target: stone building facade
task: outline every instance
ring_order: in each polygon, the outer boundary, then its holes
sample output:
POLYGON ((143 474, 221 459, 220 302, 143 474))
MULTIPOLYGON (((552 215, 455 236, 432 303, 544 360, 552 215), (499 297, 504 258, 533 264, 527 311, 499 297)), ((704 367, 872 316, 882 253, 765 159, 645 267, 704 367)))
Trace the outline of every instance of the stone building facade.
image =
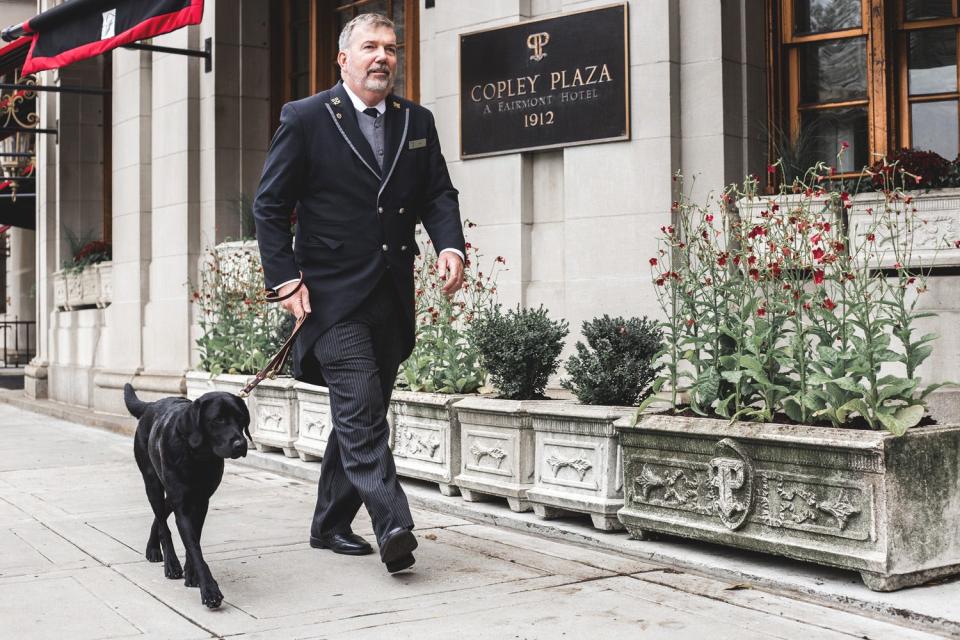
MULTIPOLYGON (((26 261, 31 241, 35 242, 35 302, 20 295, 22 313, 36 304, 37 353, 27 372, 27 394, 121 414, 120 389, 130 380, 149 397, 184 392, 184 375, 196 362, 197 327, 188 284, 196 281, 198 261, 204 248, 240 234, 237 198, 254 193, 281 102, 325 88, 334 81, 335 32, 359 3, 300 0, 207 0, 203 23, 154 39, 154 44, 198 50, 212 40, 213 69, 206 73, 202 59, 123 49, 40 76, 43 83, 104 88, 107 96, 44 94, 40 100, 41 127, 57 123, 60 137, 39 140, 37 230, 14 238, 26 261), (112 295, 107 306, 58 311, 52 276, 69 254, 64 231, 90 229, 113 240, 112 295)), ((777 101, 770 89, 771 39, 767 3, 751 0, 629 0, 630 130, 629 140, 465 160, 460 158, 458 45, 460 34, 607 5, 607 0, 372 0, 359 8, 389 11, 402 27, 404 94, 432 109, 464 216, 477 224, 468 238, 489 256, 504 255, 508 267, 499 280, 500 298, 506 305, 547 306, 552 316, 566 318, 573 329, 568 350, 576 340, 580 323, 601 314, 634 316, 658 314, 646 259, 655 254, 658 228, 670 223, 676 172, 696 178, 692 196, 698 199, 747 173, 763 175, 770 158, 767 139, 769 113, 777 101)), ((955 274, 934 277, 931 303, 941 314, 935 327, 944 335, 935 355, 921 373, 928 381, 954 377, 960 363, 960 297, 955 274)), ((39 11, 57 2, 40 0, 39 11)))

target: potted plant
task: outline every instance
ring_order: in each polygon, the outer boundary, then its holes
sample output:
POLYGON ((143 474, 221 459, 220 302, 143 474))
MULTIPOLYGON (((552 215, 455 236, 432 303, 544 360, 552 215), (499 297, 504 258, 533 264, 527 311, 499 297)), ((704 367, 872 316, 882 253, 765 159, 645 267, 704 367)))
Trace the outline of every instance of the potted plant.
MULTIPOLYGON (((653 386, 669 394, 669 411, 617 423, 624 457, 624 506, 618 515, 634 537, 660 532, 766 552, 858 571, 870 589, 893 590, 960 571, 960 484, 955 480, 960 463, 960 425, 931 425, 925 415, 925 399, 938 385, 923 386, 916 369, 932 353, 935 334, 917 335, 918 301, 926 293, 929 268, 912 254, 913 238, 901 221, 914 215, 904 191, 887 182, 868 231, 853 234, 844 214, 853 207, 853 196, 831 182, 829 168, 820 164, 785 189, 798 195, 763 198, 747 217, 732 209, 733 203, 756 201, 756 178, 727 190, 716 205, 696 206, 682 196, 675 206, 674 225, 662 227, 661 252, 650 259, 656 292, 664 312, 665 368, 653 386), (877 267, 886 250, 897 256, 890 271, 877 267)), ((911 179, 900 171, 891 176, 911 179)))
MULTIPOLYGON (((100 264, 110 265, 112 251, 110 243, 99 240, 92 240, 90 232, 78 236, 67 229, 66 236, 71 248, 71 259, 63 264, 61 273, 62 283, 55 277, 54 283, 55 297, 55 305, 68 309, 95 306, 105 306, 110 301, 103 293, 102 280, 108 280, 111 272, 108 267, 101 278, 100 264), (60 298, 61 292, 65 292, 65 299, 60 298)), ((105 286, 109 292, 112 288, 107 281, 105 286)))
MULTIPOLYGON (((480 271, 481 254, 475 245, 466 243, 463 288, 450 298, 442 292, 443 278, 437 271, 428 239, 416 256, 414 266, 415 282, 416 342, 413 352, 401 366, 391 404, 391 445, 398 474, 437 483, 443 495, 458 495, 459 491, 453 482, 461 467, 461 426, 452 405, 466 395, 476 393, 485 383, 486 373, 481 364, 478 349, 468 329, 489 308, 496 293, 496 274, 505 260, 498 256, 486 272, 480 271)), ((464 222, 466 228, 476 226, 468 220, 464 222)))
POLYGON ((587 342, 577 342, 576 351, 565 363, 569 377, 561 384, 573 392, 580 404, 538 406, 529 408, 535 437, 535 464, 534 485, 526 494, 537 516, 551 518, 570 512, 589 514, 596 528, 603 530, 623 529, 616 512, 623 506, 623 484, 621 458, 614 421, 635 412, 635 408, 648 394, 658 368, 654 362, 661 349, 662 333, 657 323, 645 319, 602 316, 583 323, 582 333, 587 342))
MULTIPOLYGON (((249 243, 224 243, 207 251, 201 261, 199 283, 191 295, 197 307, 200 336, 196 342, 200 357, 199 370, 187 374, 188 397, 195 397, 213 389, 238 394, 250 377, 263 368, 280 347, 290 331, 290 318, 281 307, 266 303, 262 280, 262 272, 255 244, 249 243)), ((251 410, 251 431, 257 447, 264 451, 281 450, 288 456, 297 456, 294 446, 297 436, 293 383, 292 379, 283 377, 262 382, 248 404, 251 410)))
POLYGON ((481 362, 490 374, 494 387, 501 393, 499 398, 467 397, 454 405, 461 427, 461 470, 455 481, 466 501, 476 501, 488 496, 505 497, 511 509, 519 512, 531 509, 526 492, 533 486, 535 450, 531 408, 543 403, 545 389, 548 379, 559 367, 559 357, 568 328, 567 322, 552 320, 542 306, 536 309, 513 309, 505 313, 498 304, 490 313, 475 319, 470 334, 481 355, 481 362))

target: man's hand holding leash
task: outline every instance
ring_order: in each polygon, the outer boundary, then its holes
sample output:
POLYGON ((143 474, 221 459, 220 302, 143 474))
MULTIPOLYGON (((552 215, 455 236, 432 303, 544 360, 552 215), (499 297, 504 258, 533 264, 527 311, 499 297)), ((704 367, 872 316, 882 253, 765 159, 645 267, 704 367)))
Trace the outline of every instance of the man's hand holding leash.
POLYGON ((454 251, 442 251, 438 257, 437 264, 437 269, 440 274, 445 277, 445 283, 442 288, 443 294, 450 296, 457 292, 463 285, 463 277, 464 267, 463 262, 459 256, 454 251))

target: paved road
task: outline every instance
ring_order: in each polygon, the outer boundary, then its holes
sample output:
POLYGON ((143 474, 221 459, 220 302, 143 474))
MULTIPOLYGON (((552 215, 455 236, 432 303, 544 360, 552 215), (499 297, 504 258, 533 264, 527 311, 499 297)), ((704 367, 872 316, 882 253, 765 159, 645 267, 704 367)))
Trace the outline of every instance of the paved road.
MULTIPOLYGON (((725 639, 926 638, 937 637, 885 622, 614 555, 425 511, 414 512, 421 544, 414 571, 389 576, 374 556, 354 558, 311 549, 305 541, 313 503, 313 486, 270 473, 229 463, 223 485, 214 497, 204 533, 204 552, 226 598, 220 610, 210 611, 200 604, 198 591, 163 577, 162 567, 142 558, 151 518, 129 439, 0 404, 0 639, 208 638, 212 637, 398 639, 488 638, 492 639, 563 638, 725 639)), ((357 532, 372 538, 369 520, 363 515, 356 524, 357 532)))

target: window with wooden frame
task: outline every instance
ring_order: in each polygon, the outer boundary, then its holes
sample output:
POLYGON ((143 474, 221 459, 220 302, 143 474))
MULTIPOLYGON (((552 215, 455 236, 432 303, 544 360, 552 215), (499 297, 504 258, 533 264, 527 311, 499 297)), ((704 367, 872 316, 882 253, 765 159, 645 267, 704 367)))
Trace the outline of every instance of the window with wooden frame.
POLYGON ((360 13, 372 12, 384 14, 396 24, 398 51, 398 61, 394 93, 415 101, 419 100, 419 0, 272 0, 272 37, 271 58, 272 68, 279 71, 273 75, 272 98, 272 119, 275 124, 279 118, 279 111, 284 103, 305 97, 326 89, 335 84, 341 76, 336 62, 339 34, 344 25, 360 13))
POLYGON ((801 166, 810 166, 819 159, 833 166, 843 144, 849 145, 837 168, 848 175, 902 147, 933 151, 950 160, 957 158, 960 144, 960 0, 771 0, 770 26, 774 44, 769 57, 772 85, 770 122, 776 138, 771 155, 795 154, 801 166))

